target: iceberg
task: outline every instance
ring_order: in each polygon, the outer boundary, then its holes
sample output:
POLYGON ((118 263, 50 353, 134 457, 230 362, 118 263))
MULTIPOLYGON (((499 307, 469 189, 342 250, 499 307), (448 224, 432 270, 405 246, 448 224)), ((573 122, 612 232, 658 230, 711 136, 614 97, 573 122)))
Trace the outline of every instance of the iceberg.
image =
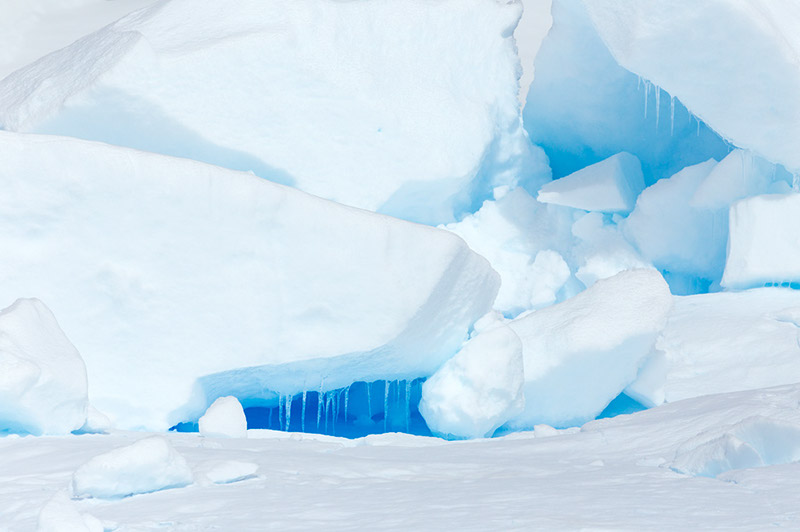
POLYGON ((519 1, 467 0, 392 2, 360 2, 272 0, 237 0, 224 3, 169 0, 144 8, 8 76, 0 85, 0 126, 6 130, 65 135, 193 159, 255 174, 345 204, 430 224, 446 223, 467 212, 473 212, 497 185, 527 184, 534 189, 550 177, 543 151, 531 144, 522 126, 517 95, 520 67, 512 34, 523 10, 519 1))
POLYGON ((247 400, 277 401, 278 395, 343 388, 356 381, 414 379, 430 375, 459 349, 472 323, 490 309, 500 284, 497 274, 457 236, 444 231, 336 204, 248 174, 191 161, 74 139, 0 132, 0 179, 4 192, 0 200, 0 299, 13 300, 17 294, 35 294, 48 302, 87 363, 91 404, 110 416, 117 427, 162 430, 182 421, 196 420, 217 397, 235 395, 247 408, 247 400))

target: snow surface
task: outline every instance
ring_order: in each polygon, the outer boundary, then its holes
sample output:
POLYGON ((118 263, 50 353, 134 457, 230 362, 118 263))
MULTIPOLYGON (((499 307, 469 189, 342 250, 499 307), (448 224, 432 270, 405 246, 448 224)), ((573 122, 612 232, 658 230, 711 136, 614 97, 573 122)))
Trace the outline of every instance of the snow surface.
POLYGON ((36 299, 19 299, 13 304, 0 312, 0 436, 10 433, 31 434, 65 434, 82 427, 86 421, 88 404, 86 367, 80 355, 64 334, 55 318, 45 304, 36 299))
MULTIPOLYGON (((553 529, 659 530, 716 529, 752 530, 776 527, 797 528, 796 492, 800 487, 800 465, 796 462, 730 471, 715 479, 680 473, 671 468, 677 455, 709 437, 742 423, 775 447, 787 449, 797 441, 777 438, 775 428, 800 426, 800 386, 791 386, 695 398, 630 415, 590 422, 580 430, 557 431, 546 427, 501 438, 456 442, 397 434, 353 440, 256 430, 262 438, 208 440, 198 435, 169 433, 165 436, 193 469, 202 471, 210 460, 239 460, 259 464, 261 475, 240 482, 191 486, 113 500, 72 500, 77 512, 92 514, 109 529, 128 530, 199 529, 251 530, 277 529, 286 530, 376 528, 392 530, 457 528, 462 529, 553 529)), ((141 433, 114 432, 109 435, 0 439, 0 521, 11 532, 34 530, 41 508, 69 483, 74 470, 94 456, 143 438, 141 433)))
POLYGON ((0 300, 12 301, 20 294, 34 294, 47 301, 88 365, 90 400, 122 428, 146 427, 161 429, 199 417, 213 400, 223 395, 277 402, 277 394, 344 387, 355 381, 428 376, 457 351, 474 321, 489 310, 500 283, 488 264, 451 233, 331 203, 257 177, 195 162, 74 139, 0 132, 0 177, 5 189, 0 201, 0 249, 7 250, 0 265, 0 300))
POLYGON ((657 337, 666 324, 672 305, 672 297, 665 282, 659 273, 653 270, 629 270, 597 282, 585 291, 566 301, 531 313, 512 321, 507 324, 520 337, 523 346, 525 411, 509 421, 509 427, 517 429, 531 429, 534 425, 543 423, 558 427, 577 426, 594 418, 635 379, 639 369, 650 354, 657 337))
POLYGON ((0 123, 7 130, 67 135, 199 160, 258 175, 345 204, 427 223, 448 223, 490 195, 494 186, 528 183, 534 188, 550 178, 545 156, 529 142, 519 115, 518 89, 519 63, 512 35, 522 11, 521 3, 486 0, 339 2, 328 0, 238 0, 222 3, 169 0, 137 12, 17 72, 0 83, 0 123))
POLYGON ((632 2, 625 0, 593 0, 583 2, 599 34, 620 65, 665 89, 678 98, 697 116, 738 147, 750 149, 773 162, 782 164, 794 172, 800 171, 800 155, 794 141, 800 134, 800 108, 796 95, 800 89, 800 39, 796 30, 800 22, 800 6, 796 2, 765 0, 712 0, 699 3, 692 0, 675 0, 668 2, 632 2))
POLYGON ((185 487, 193 482, 192 472, 184 458, 173 447, 168 440, 160 436, 149 436, 129 445, 115 449, 93 457, 75 471, 72 481, 72 494, 78 498, 89 498, 112 499, 167 489, 185 487))
POLYGON ((597 163, 588 166, 569 175, 542 186, 537 196, 537 200, 544 203, 550 203, 590 211, 629 213, 634 207, 637 198, 644 188, 644 184, 640 160, 627 152, 622 152, 597 163))
POLYGON ((244 411, 239 401, 235 397, 229 396, 217 398, 209 407, 206 412, 198 421, 200 433, 209 436, 236 437, 246 437, 247 433, 247 422, 244 411))

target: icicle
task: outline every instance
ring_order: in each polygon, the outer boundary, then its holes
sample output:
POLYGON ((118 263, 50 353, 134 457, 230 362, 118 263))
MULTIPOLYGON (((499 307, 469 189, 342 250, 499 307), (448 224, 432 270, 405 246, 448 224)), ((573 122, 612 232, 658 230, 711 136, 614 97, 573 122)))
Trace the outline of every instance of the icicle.
POLYGON ((334 391, 333 400, 332 425, 332 434, 335 435, 336 431, 335 427, 337 418, 338 418, 338 414, 339 394, 334 391))
POLYGON ((637 75, 637 81, 638 79, 637 86, 637 91, 640 90, 641 90, 642 81, 642 77, 637 75))
POLYGON ((278 409, 279 413, 280 429, 282 432, 284 429, 284 408, 282 403, 283 399, 283 396, 279 394, 278 399, 278 409))
POLYGON ((649 81, 644 80, 646 81, 644 82, 645 88, 644 109, 644 116, 645 120, 647 118, 648 108, 649 85, 649 81))
POLYGON ((674 125, 675 103, 675 99, 672 95, 670 98, 670 133, 672 137, 674 134, 674 125))
POLYGON ((656 128, 657 130, 659 124, 660 110, 660 99, 661 89, 660 87, 656 85, 655 88, 655 93, 656 115, 656 128))
POLYGON ((345 389, 344 406, 344 419, 345 423, 347 423, 348 415, 349 393, 350 389, 350 385, 347 385, 349 386, 345 389))
POLYGON ((287 399, 285 404, 286 412, 286 431, 290 431, 291 411, 293 400, 293 396, 287 396, 287 399))
POLYGON ((323 387, 324 379, 321 379, 320 386, 318 394, 317 420, 316 427, 317 425, 317 430, 319 433, 322 410, 323 392, 323 387))
POLYGON ((386 380, 385 383, 384 406, 384 432, 388 431, 389 404, 390 381, 386 380))
POLYGON ((411 384, 412 384, 410 380, 405 380, 405 410, 406 428, 406 432, 410 432, 410 404, 411 384))
POLYGON ((371 402, 371 387, 372 383, 366 383, 367 396, 368 416, 371 420, 372 417, 371 402))
POLYGON ((302 397, 301 420, 301 432, 305 432, 305 427, 306 407, 307 391, 304 389, 302 393, 302 397))

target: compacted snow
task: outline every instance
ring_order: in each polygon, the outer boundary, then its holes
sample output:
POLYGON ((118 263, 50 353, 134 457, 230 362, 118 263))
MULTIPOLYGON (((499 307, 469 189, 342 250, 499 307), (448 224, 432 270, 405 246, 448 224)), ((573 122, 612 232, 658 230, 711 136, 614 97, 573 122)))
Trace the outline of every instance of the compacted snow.
POLYGON ((4 0, 0 6, 0 310, 0 532, 80 532, 175 530, 659 530, 800 528, 796 497, 800 475, 800 191, 797 6, 788 1, 732 0, 636 2, 616 0, 4 0))

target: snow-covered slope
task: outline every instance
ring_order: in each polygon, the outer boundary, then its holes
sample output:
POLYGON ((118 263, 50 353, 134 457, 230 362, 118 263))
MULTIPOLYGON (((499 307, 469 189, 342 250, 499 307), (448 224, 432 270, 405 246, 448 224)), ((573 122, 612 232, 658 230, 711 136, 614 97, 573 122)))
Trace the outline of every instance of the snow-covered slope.
POLYGON ((187 403, 195 378, 228 370, 268 365, 247 381, 247 370, 205 381, 219 397, 235 386, 241 392, 274 400, 274 392, 296 393, 306 389, 332 389, 365 379, 418 377, 428 375, 457 350, 472 322, 489 310, 500 283, 486 261, 448 232, 346 207, 249 175, 195 162, 80 140, 0 132, 0 250, 0 299, 11 302, 20 295, 34 295, 46 300, 87 362, 91 401, 101 410, 114 415, 121 426, 163 428, 201 413, 214 397, 199 396, 191 411, 174 412, 187 403))
POLYGON ((133 14, 16 73, 0 83, 0 125, 9 130, 67 135, 200 160, 239 170, 251 170, 258 175, 342 203, 426 223, 447 222, 480 204, 496 185, 525 182, 534 187, 550 177, 542 151, 531 145, 522 129, 517 98, 519 66, 512 35, 521 13, 521 3, 484 0, 337 2, 329 0, 237 0, 225 3, 170 0, 133 14))

